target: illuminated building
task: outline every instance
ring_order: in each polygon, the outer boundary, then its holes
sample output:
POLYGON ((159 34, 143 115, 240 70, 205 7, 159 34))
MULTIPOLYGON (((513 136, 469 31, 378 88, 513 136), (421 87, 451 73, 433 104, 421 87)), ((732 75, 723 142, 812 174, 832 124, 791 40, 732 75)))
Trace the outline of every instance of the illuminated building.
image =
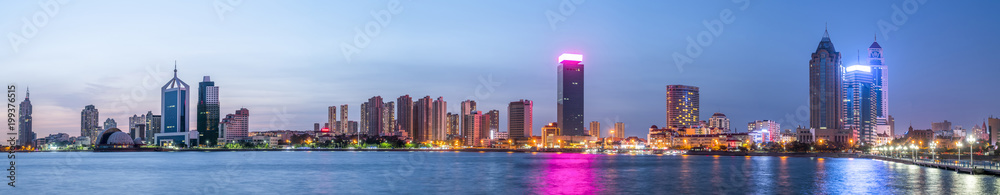
POLYGON ((384 130, 384 108, 385 104, 380 96, 375 96, 371 98, 366 103, 362 105, 363 114, 360 116, 364 119, 361 125, 365 128, 362 129, 363 133, 371 136, 377 136, 381 135, 381 131, 384 130))
POLYGON ((584 126, 584 66, 581 62, 583 57, 579 54, 561 54, 558 59, 560 64, 558 67, 557 124, 561 130, 562 135, 577 136, 584 136, 587 134, 584 126))
POLYGON ((148 142, 155 141, 155 134, 163 132, 161 130, 162 116, 160 115, 153 115, 151 111, 148 111, 146 115, 146 123, 145 121, 146 131, 144 140, 148 142))
POLYGON ((721 113, 715 113, 709 118, 708 123, 708 128, 713 129, 721 129, 721 133, 729 133, 730 129, 730 121, 726 116, 725 114, 721 113))
POLYGON ((460 126, 460 115, 451 113, 447 113, 447 130, 449 137, 454 137, 459 136, 461 135, 460 126))
POLYGON ((480 138, 488 140, 495 140, 495 135, 499 130, 499 110, 490 110, 481 116, 480 123, 481 127, 480 128, 480 134, 481 132, 480 138))
POLYGON ((196 118, 197 122, 196 128, 199 133, 199 145, 212 145, 208 142, 215 142, 220 136, 218 131, 220 116, 219 87, 214 85, 209 76, 203 76, 203 82, 199 82, 198 101, 196 108, 197 114, 196 118))
POLYGON ((390 101, 383 104, 381 121, 382 123, 382 135, 392 135, 397 131, 395 126, 396 122, 395 113, 395 102, 390 101))
POLYGON ((841 130, 842 94, 841 54, 836 51, 827 31, 826 30, 815 52, 811 54, 811 59, 809 64, 810 108, 810 128, 814 128, 820 131, 829 130, 841 130))
POLYGON ((554 145, 559 144, 555 138, 555 137, 560 135, 561 134, 560 129, 557 124, 558 123, 549 123, 549 124, 541 128, 542 138, 544 147, 549 148, 553 147, 554 145))
POLYGON ((518 101, 510 102, 508 109, 508 131, 510 135, 510 138, 518 140, 526 140, 532 136, 533 126, 533 101, 522 99, 518 101))
POLYGON ((761 143, 774 142, 780 141, 781 135, 780 124, 774 121, 766 120, 758 120, 749 123, 747 128, 749 133, 756 135, 761 135, 760 139, 755 138, 755 142, 761 143))
POLYGON ((871 68, 871 72, 874 80, 872 86, 878 90, 875 95, 876 99, 875 103, 876 121, 875 134, 893 134, 894 130, 891 117, 889 114, 889 93, 888 68, 884 61, 883 50, 881 46, 875 40, 868 49, 868 64, 871 68))
POLYGON ((843 103, 842 107, 844 110, 843 126, 844 130, 850 130, 853 137, 861 143, 874 143, 877 135, 877 119, 879 95, 881 94, 880 88, 875 85, 875 78, 871 67, 866 65, 854 65, 845 68, 843 75, 843 103))
POLYGON ((699 87, 680 85, 668 85, 666 88, 666 115, 667 127, 674 128, 681 128, 696 127, 699 122, 699 117, 700 113, 699 108, 699 87))

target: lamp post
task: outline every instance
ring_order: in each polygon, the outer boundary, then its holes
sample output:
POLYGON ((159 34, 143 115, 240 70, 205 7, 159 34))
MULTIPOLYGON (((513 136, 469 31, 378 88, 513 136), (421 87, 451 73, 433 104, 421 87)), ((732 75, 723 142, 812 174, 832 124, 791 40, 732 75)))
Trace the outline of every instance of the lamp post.
POLYGON ((937 143, 935 142, 934 142, 930 144, 932 151, 932 157, 931 162, 935 162, 936 158, 936 147, 937 143))
POLYGON ((910 148, 911 148, 912 151, 911 156, 913 160, 913 162, 915 162, 917 158, 916 155, 917 157, 917 146, 915 144, 911 144, 910 148))
POLYGON ((974 135, 969 135, 967 139, 970 145, 970 164, 973 169, 975 168, 974 163, 974 154, 973 150, 976 139, 972 136, 974 135))
POLYGON ((960 140, 957 144, 957 152, 958 162, 960 166, 961 149, 962 146, 963 148, 963 145, 960 140))

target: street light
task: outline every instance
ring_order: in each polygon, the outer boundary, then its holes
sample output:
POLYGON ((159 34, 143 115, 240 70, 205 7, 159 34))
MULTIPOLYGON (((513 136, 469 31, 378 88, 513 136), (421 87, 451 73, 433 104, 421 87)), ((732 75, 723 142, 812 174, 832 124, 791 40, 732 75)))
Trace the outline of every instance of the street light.
POLYGON ((917 146, 915 144, 911 144, 910 147, 912 151, 911 156, 914 162, 916 161, 917 150, 917 146))
POLYGON ((936 150, 937 142, 934 142, 929 145, 931 145, 932 153, 932 157, 931 161, 934 162, 936 158, 936 150))
POLYGON ((973 169, 975 168, 974 163, 974 154, 973 149, 976 139, 970 134, 967 139, 967 140, 970 144, 970 164, 973 169))
POLYGON ((961 141, 957 142, 957 148, 958 146, 957 151, 958 161, 960 164, 961 151, 961 147, 963 147, 963 145, 961 141))

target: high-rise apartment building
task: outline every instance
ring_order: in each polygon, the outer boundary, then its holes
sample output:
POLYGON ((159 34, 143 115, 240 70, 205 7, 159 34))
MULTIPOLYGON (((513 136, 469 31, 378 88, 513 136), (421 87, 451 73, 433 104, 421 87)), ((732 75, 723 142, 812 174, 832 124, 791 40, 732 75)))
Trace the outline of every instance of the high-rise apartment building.
POLYGON ((411 135, 416 142, 419 143, 433 141, 432 117, 433 101, 430 96, 426 96, 419 99, 414 103, 413 108, 413 118, 414 122, 412 127, 413 134, 411 135))
POLYGON ((443 97, 439 97, 432 102, 431 115, 431 119, 432 141, 441 141, 446 140, 447 136, 447 102, 443 100, 443 97))
POLYGON ((495 136, 498 131, 499 133, 499 116, 500 114, 498 110, 491 110, 483 114, 480 120, 480 126, 481 124, 480 131, 480 138, 487 140, 495 140, 495 136))
POLYGON ((464 116, 462 126, 463 124, 463 131, 464 141, 466 146, 480 145, 481 133, 480 126, 482 115, 482 111, 470 111, 470 113, 464 116))
POLYGON ((340 106, 340 113, 341 111, 339 124, 341 125, 338 133, 342 134, 351 135, 352 135, 358 132, 357 131, 350 128, 349 127, 350 123, 348 121, 348 104, 344 104, 340 106))
POLYGON ((337 106, 329 106, 328 109, 328 122, 329 126, 328 127, 331 133, 336 134, 340 134, 340 127, 337 122, 337 106))
POLYGON ((397 98, 397 114, 396 127, 400 131, 406 132, 408 136, 412 137, 414 132, 412 131, 414 122, 413 119, 413 102, 412 98, 408 95, 404 95, 397 98))
POLYGON ((382 124, 382 129, 381 131, 383 135, 389 135, 393 134, 396 130, 395 123, 396 125, 395 108, 395 102, 390 101, 383 104, 381 120, 382 124))
POLYGON ((623 139, 626 137, 624 136, 625 124, 622 122, 616 122, 612 131, 610 132, 613 137, 619 139, 623 139))
POLYGON ((91 142, 95 142, 97 134, 100 134, 103 129, 100 128, 99 119, 99 110, 93 105, 87 105, 81 112, 81 136, 90 138, 91 142))

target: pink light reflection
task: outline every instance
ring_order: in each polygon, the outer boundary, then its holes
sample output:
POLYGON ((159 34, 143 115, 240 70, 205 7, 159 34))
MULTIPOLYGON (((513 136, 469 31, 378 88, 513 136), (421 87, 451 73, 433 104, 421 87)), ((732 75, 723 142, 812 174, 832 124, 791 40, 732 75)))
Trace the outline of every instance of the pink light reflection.
POLYGON ((595 163, 597 155, 585 154, 565 153, 563 154, 553 155, 547 160, 538 177, 537 188, 546 194, 596 194, 600 192, 598 170, 595 163))

